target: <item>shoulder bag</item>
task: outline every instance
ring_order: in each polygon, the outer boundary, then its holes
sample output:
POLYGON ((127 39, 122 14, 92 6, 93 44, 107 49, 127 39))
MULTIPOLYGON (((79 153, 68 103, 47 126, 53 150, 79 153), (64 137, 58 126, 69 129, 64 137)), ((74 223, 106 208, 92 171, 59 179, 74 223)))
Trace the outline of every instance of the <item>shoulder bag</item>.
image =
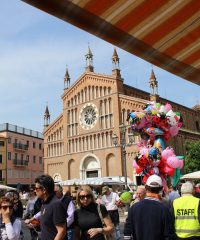
MULTIPOLYGON (((103 218, 100 208, 100 207, 99 203, 97 206, 98 213, 101 220, 103 226, 107 226, 106 225, 103 218)), ((104 236, 105 240, 114 240, 114 238, 112 233, 106 235, 105 233, 104 236)))

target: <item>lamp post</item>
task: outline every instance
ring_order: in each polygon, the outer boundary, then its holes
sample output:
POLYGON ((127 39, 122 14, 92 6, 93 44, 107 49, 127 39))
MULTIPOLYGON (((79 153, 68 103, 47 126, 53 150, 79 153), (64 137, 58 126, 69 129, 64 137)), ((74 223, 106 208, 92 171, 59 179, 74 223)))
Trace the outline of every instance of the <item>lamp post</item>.
POLYGON ((126 146, 130 146, 133 145, 134 141, 134 137, 133 133, 128 133, 128 144, 126 141, 126 131, 127 126, 123 124, 119 126, 121 135, 120 140, 121 138, 121 142, 122 143, 118 144, 118 136, 115 134, 114 133, 112 137, 113 143, 116 147, 121 147, 122 151, 123 170, 123 174, 125 178, 125 187, 127 190, 127 174, 126 157, 126 146))

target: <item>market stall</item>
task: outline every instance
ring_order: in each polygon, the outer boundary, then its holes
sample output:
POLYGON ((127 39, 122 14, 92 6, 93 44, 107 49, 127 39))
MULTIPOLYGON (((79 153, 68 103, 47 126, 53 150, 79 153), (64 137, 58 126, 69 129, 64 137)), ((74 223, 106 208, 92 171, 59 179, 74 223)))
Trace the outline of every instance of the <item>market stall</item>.
POLYGON ((182 176, 181 179, 186 180, 196 180, 200 179, 200 171, 196 171, 196 172, 189 173, 182 176))

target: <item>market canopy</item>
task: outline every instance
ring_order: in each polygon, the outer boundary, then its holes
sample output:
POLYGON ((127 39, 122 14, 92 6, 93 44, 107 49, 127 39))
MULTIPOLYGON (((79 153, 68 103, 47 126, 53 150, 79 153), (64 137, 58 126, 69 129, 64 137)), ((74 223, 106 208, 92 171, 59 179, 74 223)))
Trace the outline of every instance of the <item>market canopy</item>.
POLYGON ((105 40, 157 66, 181 77, 196 84, 200 85, 200 43, 199 39, 200 33, 200 1, 198 0, 116 0, 21 0, 76 26, 105 40))
POLYGON ((199 179, 200 181, 200 171, 196 171, 196 172, 189 173, 182 176, 181 179, 190 180, 194 180, 199 179))
POLYGON ((0 190, 16 190, 16 188, 10 187, 9 186, 0 184, 0 190))
POLYGON ((67 186, 75 186, 90 185, 94 185, 92 186, 99 185, 124 185, 124 182, 120 181, 113 180, 109 178, 103 177, 101 178, 89 178, 82 180, 84 179, 72 179, 59 182, 60 185, 67 186))

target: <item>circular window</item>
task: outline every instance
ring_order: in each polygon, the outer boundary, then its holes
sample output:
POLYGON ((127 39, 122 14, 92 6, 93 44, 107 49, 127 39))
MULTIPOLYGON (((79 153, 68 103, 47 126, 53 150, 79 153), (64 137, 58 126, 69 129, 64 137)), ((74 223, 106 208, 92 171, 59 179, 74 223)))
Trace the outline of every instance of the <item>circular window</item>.
POLYGON ((81 110, 79 115, 80 125, 85 129, 89 129, 93 128, 97 121, 98 116, 98 112, 97 107, 93 104, 89 103, 85 105, 84 106, 81 110))

